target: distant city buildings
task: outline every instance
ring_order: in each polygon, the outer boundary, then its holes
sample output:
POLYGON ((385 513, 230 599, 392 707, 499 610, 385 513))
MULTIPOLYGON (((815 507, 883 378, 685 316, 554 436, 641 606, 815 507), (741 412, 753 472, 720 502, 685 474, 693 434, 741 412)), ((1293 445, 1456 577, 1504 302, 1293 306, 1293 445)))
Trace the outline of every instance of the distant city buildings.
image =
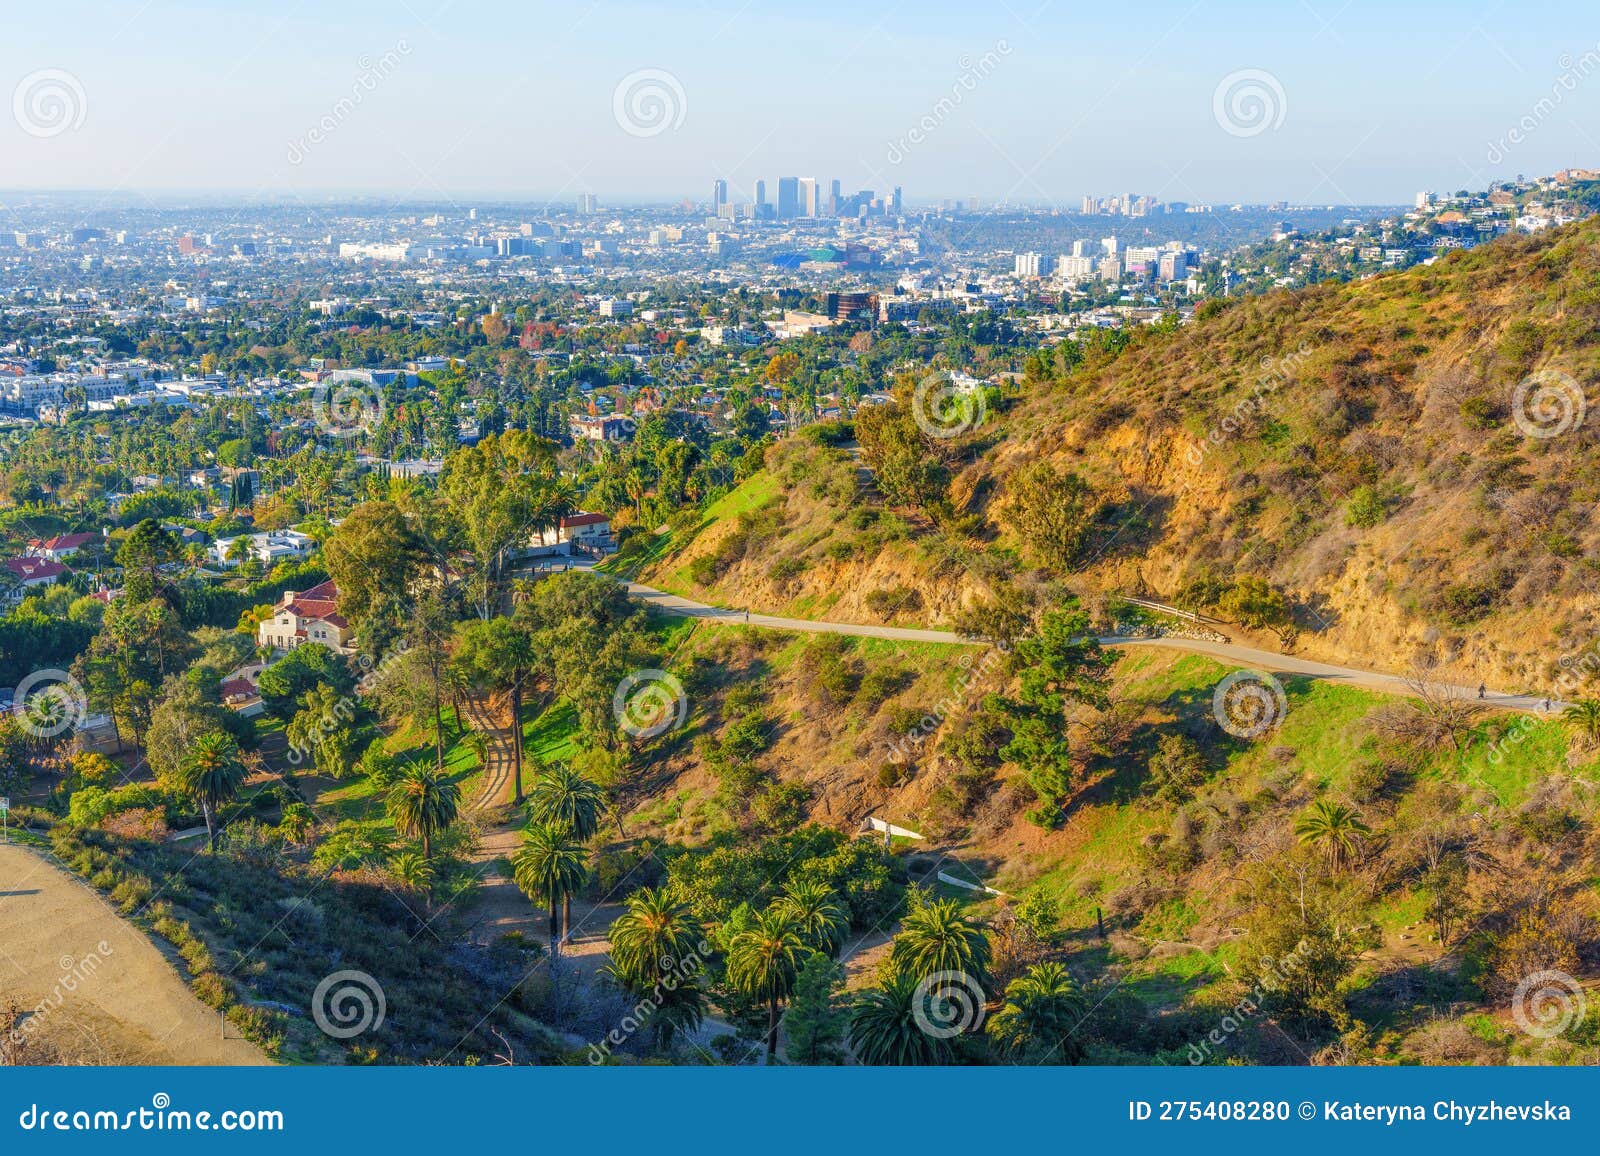
POLYGON ((800 183, 797 177, 780 177, 778 181, 777 206, 777 218, 786 220, 796 217, 800 214, 800 183))

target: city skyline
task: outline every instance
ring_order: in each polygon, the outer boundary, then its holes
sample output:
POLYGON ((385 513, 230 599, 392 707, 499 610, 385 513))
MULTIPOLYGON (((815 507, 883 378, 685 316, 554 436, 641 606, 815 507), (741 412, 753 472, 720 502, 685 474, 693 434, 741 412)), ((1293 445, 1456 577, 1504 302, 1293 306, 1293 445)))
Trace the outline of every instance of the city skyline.
POLYGON ((1282 11, 1242 4, 1148 5, 1134 13, 965 8, 940 4, 865 16, 830 0, 807 11, 750 15, 721 1, 667 14, 630 4, 517 8, 496 2, 380 6, 358 0, 331 14, 225 12, 214 0, 154 1, 130 16, 99 0, 68 0, 63 11, 20 13, 0 54, 0 85, 11 97, 11 117, 0 121, 0 188, 283 198, 369 194, 395 201, 575 198, 587 192, 619 204, 705 198, 711 178, 727 179, 731 200, 751 200, 757 179, 813 171, 821 189, 915 189, 919 200, 962 198, 1074 207, 1083 194, 1135 187, 1168 202, 1374 204, 1405 202, 1420 188, 1479 187, 1493 180, 1592 162, 1600 146, 1584 122, 1600 111, 1600 45, 1582 27, 1576 5, 1546 5, 1539 18, 1509 22, 1486 5, 1420 7, 1389 14, 1366 2, 1282 11))

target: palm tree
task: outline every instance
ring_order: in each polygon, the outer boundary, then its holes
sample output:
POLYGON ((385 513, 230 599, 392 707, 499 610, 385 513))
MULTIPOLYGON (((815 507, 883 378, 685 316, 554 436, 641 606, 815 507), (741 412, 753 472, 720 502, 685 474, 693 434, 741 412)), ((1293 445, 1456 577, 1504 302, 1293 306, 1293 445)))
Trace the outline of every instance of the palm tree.
POLYGON ((566 764, 547 767, 534 782, 527 798, 527 808, 531 819, 537 823, 551 824, 568 829, 577 840, 586 842, 597 833, 604 801, 603 794, 597 785, 566 764))
MULTIPOLYGON (((600 789, 591 781, 565 765, 547 768, 535 783, 533 793, 528 799, 528 812, 533 823, 548 825, 567 832, 580 843, 587 842, 598 830, 599 814, 603 799, 600 789)), ((563 894, 563 928, 570 929, 570 893, 563 894)))
POLYGON ((570 924, 558 929, 558 910, 567 898, 581 888, 587 876, 584 848, 571 840, 567 831, 550 824, 537 824, 523 831, 523 845, 512 855, 513 879, 519 889, 532 900, 548 901, 550 947, 552 956, 558 955, 560 943, 570 931, 570 924))
POLYGON ((1570 728, 1592 746, 1600 737, 1600 700, 1590 699, 1580 699, 1567 706, 1562 713, 1562 718, 1570 728))
POLYGON ((406 838, 421 838, 423 859, 431 863, 432 839, 455 823, 459 815, 460 788, 437 770, 421 765, 412 765, 400 776, 390 789, 387 799, 387 809, 397 831, 406 838))
POLYGON ((876 988, 863 992, 851 1013, 850 1030, 851 1046, 861 1063, 876 1066, 924 1066, 940 1064, 948 1059, 950 1049, 947 1040, 930 1035, 919 1024, 916 1013, 921 994, 918 978, 900 972, 887 978, 876 988))
POLYGON ((411 894, 423 896, 425 904, 431 891, 433 872, 432 864, 425 858, 413 851, 403 851, 390 860, 389 871, 398 886, 403 890, 411 894))
POLYGON ((236 797, 246 775, 246 770, 236 742, 226 733, 220 731, 200 736, 179 768, 180 788, 200 805, 206 823, 210 849, 215 852, 219 831, 218 816, 220 809, 236 797))
POLYGON ((729 945, 727 963, 727 978, 734 988, 749 997, 764 1000, 768 1005, 767 1063, 775 1058, 780 1005, 792 990, 800 964, 808 951, 800 930, 791 917, 775 905, 755 917, 750 927, 735 934, 729 945))
POLYGON ((1295 821, 1294 832, 1300 843, 1311 846, 1320 845, 1327 849, 1333 870, 1340 870, 1356 852, 1364 839, 1371 834, 1371 829, 1353 808, 1327 799, 1318 799, 1295 821))
POLYGON ((639 996, 649 995, 661 1003, 649 1022, 659 1047, 669 1048, 676 1033, 697 1031, 704 1014, 705 996, 696 980, 710 949, 705 940, 705 932, 689 912, 688 905, 673 899, 665 889, 643 888, 627 898, 625 912, 614 921, 609 932, 611 962, 606 970, 622 989, 639 996))
POLYGON ((699 951, 704 939, 704 930, 694 919, 687 904, 677 900, 664 888, 642 888, 627 898, 625 912, 612 924, 609 934, 613 967, 617 974, 633 983, 651 976, 663 960, 679 961, 699 951))
POLYGON ((790 881, 773 906, 790 918, 810 946, 830 956, 837 956, 849 926, 849 919, 843 907, 836 901, 833 891, 821 880, 790 881))
POLYGON ((1016 1058, 1026 1057, 1037 1062, 1078 1063, 1083 1054, 1082 1042, 1073 1034, 1087 1011, 1085 996, 1064 966, 1058 963, 1047 962, 1036 965, 1006 987, 1004 1005, 989 1021, 987 1031, 1001 1050, 1016 1058))
POLYGON ((963 916, 956 899, 930 901, 904 917, 900 934, 895 937, 890 957, 897 970, 919 981, 941 972, 957 972, 965 974, 981 985, 987 981, 991 947, 983 930, 963 916))

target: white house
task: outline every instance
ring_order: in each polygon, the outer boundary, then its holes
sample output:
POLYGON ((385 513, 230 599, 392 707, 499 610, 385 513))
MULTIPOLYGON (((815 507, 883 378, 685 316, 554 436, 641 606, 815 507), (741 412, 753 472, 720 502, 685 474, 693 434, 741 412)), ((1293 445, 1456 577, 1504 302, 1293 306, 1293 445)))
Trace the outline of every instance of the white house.
POLYGON ((290 529, 282 529, 230 538, 219 538, 210 546, 209 555, 221 566, 235 566, 243 559, 234 555, 235 543, 243 542, 248 555, 269 566, 285 559, 299 560, 308 557, 315 547, 315 540, 303 533, 290 529))
POLYGON ((536 556, 545 555, 582 553, 600 555, 612 553, 616 549, 608 516, 595 513, 579 512, 560 519, 557 525, 539 528, 529 539, 529 551, 536 556))

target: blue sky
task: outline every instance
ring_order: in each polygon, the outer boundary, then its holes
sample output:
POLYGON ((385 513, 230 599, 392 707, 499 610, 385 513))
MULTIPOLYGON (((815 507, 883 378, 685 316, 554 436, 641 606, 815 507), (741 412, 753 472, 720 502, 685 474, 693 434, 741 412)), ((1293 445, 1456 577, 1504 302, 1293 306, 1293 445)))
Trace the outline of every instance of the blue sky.
POLYGON ((598 195, 604 200, 706 197, 713 176, 727 177, 737 198, 782 173, 841 179, 846 189, 904 187, 908 198, 983 196, 1076 206, 1083 192, 1139 191, 1185 201, 1394 202, 1425 188, 1479 187, 1490 178, 1600 163, 1600 24, 1593 5, 1353 2, 1072 4, 1017 0, 874 2, 511 3, 498 0, 277 0, 273 2, 12 0, 0 49, 0 97, 11 96, 11 117, 0 112, 0 187, 228 191, 271 196, 366 191, 416 199, 598 195), (641 89, 662 99, 631 106, 627 94, 641 89), (1226 77, 1245 102, 1230 106, 1226 77))

